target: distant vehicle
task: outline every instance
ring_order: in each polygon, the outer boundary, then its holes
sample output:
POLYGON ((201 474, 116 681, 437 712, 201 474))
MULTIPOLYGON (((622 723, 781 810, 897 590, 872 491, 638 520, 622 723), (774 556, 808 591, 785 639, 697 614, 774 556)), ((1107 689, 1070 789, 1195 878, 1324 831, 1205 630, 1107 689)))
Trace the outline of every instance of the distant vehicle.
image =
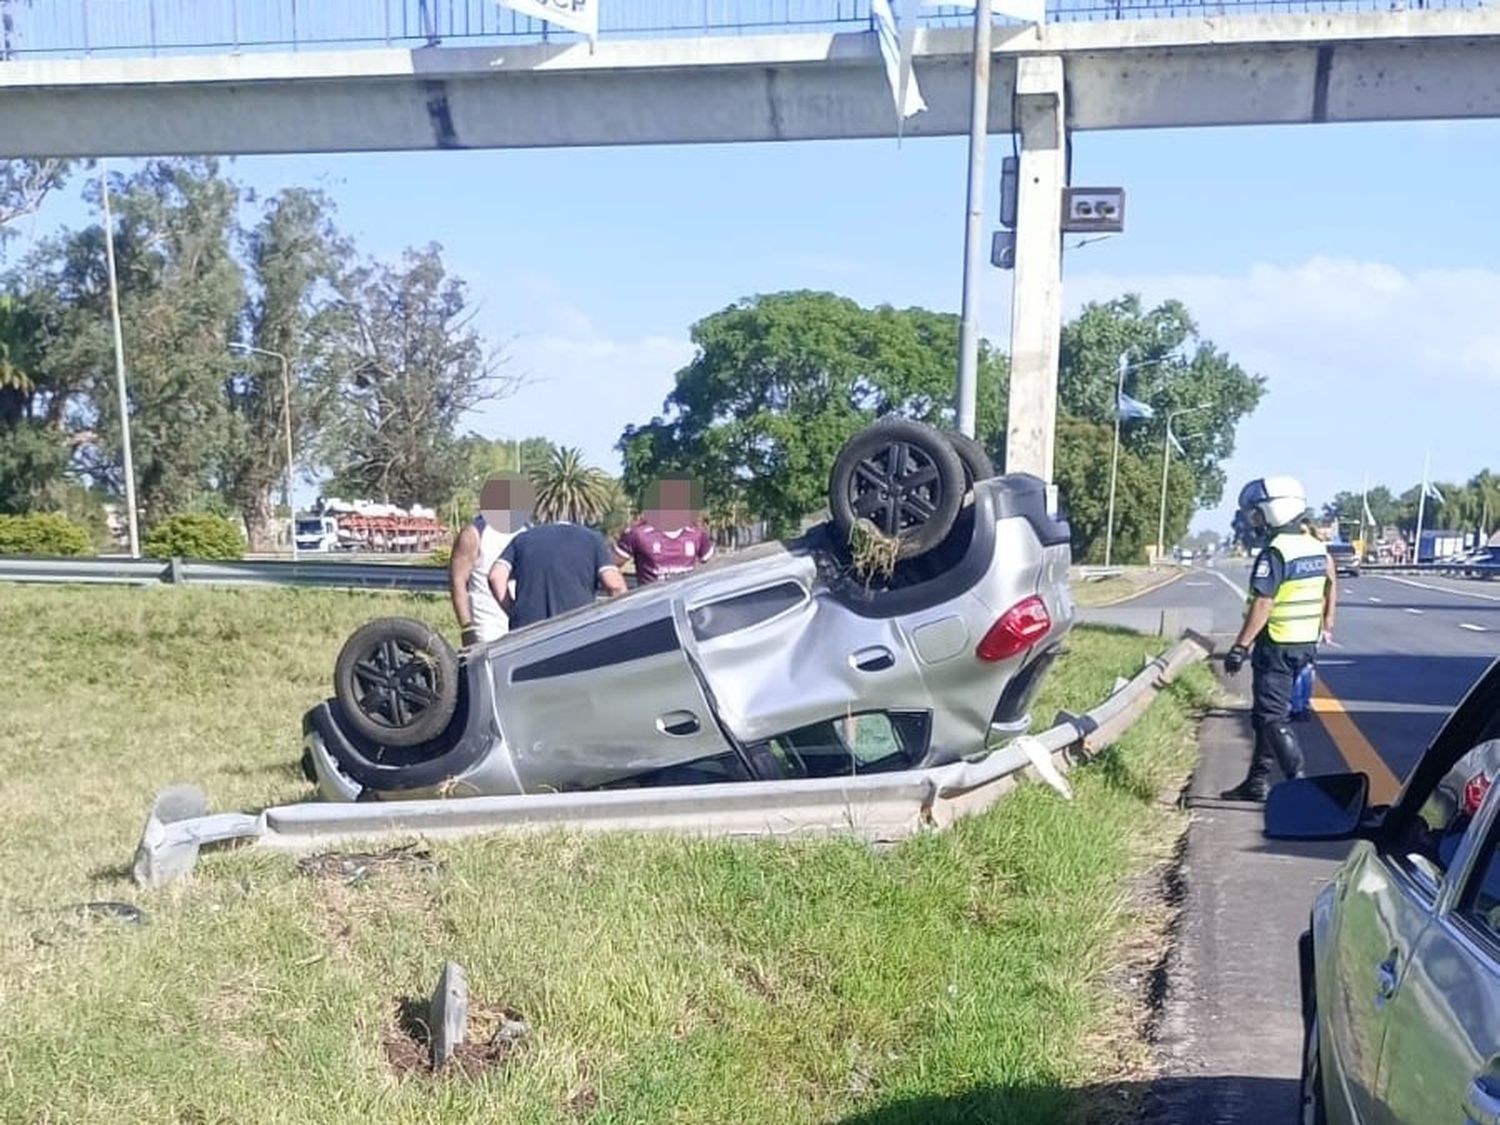
POLYGON ((1422 532, 1415 559, 1416 563, 1428 563, 1453 559, 1463 551, 1464 537, 1461 533, 1450 531, 1433 529, 1422 532))
POLYGON ((524 793, 855 775, 936 765, 983 753, 991 740, 1028 730, 1030 705, 1072 624, 1069 527, 1050 514, 1044 481, 1024 474, 996 476, 976 443, 911 422, 894 420, 871 426, 848 441, 829 482, 832 519, 789 542, 764 544, 664 582, 530 626, 457 654, 429 626, 408 618, 381 618, 356 631, 337 658, 334 696, 306 713, 304 769, 327 799, 346 801, 524 793), (892 567, 858 568, 850 530, 866 519, 891 553, 892 567))
POLYGON ((346 502, 335 497, 320 501, 314 512, 298 516, 295 525, 296 544, 299 551, 314 552, 349 551, 355 550, 375 552, 429 552, 445 539, 447 532, 433 509, 417 506, 407 509, 392 505, 360 500, 346 502))
POLYGON ((1327 544, 1327 551, 1335 566, 1335 573, 1341 576, 1359 577, 1361 570, 1361 560, 1357 550, 1354 545, 1346 542, 1335 542, 1327 544))
POLYGON ((1355 840, 1347 861, 1313 903, 1310 928, 1299 941, 1304 1038, 1301 1121, 1310 1125, 1431 1125, 1443 1122, 1491 1123, 1500 1120, 1500 785, 1500 664, 1493 663, 1444 723, 1391 807, 1367 807, 1367 776, 1346 772, 1283 782, 1272 790, 1265 809, 1265 834, 1281 840, 1355 840))
POLYGON ((1194 559, 1194 551, 1190 548, 1178 548, 1177 554, 1177 558, 1180 563, 1186 565, 1191 564, 1194 559))

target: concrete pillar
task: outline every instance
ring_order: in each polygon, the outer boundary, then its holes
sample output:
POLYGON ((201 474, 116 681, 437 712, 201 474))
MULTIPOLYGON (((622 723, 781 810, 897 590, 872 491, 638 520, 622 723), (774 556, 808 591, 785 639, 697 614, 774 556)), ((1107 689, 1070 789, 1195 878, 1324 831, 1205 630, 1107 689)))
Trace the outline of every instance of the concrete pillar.
POLYGON ((1050 483, 1053 478, 1059 339, 1061 324, 1061 212, 1065 173, 1066 139, 1063 61, 1059 56, 1036 56, 1017 59, 1016 114, 1021 144, 1018 181, 1011 334, 1011 355, 1006 472, 1029 472, 1050 483))

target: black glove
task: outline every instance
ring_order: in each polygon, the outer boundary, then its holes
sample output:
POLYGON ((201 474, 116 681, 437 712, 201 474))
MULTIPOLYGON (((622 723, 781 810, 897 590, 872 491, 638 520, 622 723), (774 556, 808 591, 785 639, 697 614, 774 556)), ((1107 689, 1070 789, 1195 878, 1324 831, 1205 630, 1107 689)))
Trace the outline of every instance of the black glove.
POLYGON ((1224 667, 1227 674, 1231 676, 1237 675, 1243 666, 1249 653, 1245 646, 1236 644, 1229 650, 1224 659, 1224 667))

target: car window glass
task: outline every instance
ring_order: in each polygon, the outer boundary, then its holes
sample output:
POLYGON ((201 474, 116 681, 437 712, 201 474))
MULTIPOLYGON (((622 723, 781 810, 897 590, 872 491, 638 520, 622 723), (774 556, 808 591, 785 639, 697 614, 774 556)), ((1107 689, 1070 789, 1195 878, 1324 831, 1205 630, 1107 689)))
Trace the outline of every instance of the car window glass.
POLYGON ((925 712, 868 712, 813 724, 778 735, 747 748, 753 758, 761 751, 770 752, 786 778, 823 777, 908 769, 925 753, 930 733, 930 715, 925 712))
POLYGON ((706 641, 759 624, 801 603, 805 598, 805 591, 799 583, 789 581, 740 594, 691 609, 689 616, 694 634, 701 641, 706 641))
POLYGON ((1441 882, 1488 788, 1500 773, 1500 738, 1479 743, 1462 756, 1418 806, 1418 810, 1398 839, 1394 851, 1396 858, 1434 886, 1441 882))

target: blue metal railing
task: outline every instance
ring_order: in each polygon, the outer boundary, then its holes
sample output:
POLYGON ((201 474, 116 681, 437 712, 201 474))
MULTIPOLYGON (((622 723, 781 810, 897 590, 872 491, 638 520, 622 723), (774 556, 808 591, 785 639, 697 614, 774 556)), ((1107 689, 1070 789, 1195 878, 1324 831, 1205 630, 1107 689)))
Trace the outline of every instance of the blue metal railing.
MULTIPOLYGON (((578 37, 503 7, 495 0, 37 0, 0 0, 0 58, 157 55, 249 51, 567 41, 578 37)), ((868 0, 601 0, 601 38, 636 38, 775 33, 779 31, 858 31, 872 26, 868 0)), ((1481 0, 1048 0, 1049 21, 1194 17, 1282 12, 1386 11, 1410 8, 1468 8, 1485 6, 1481 0)), ((923 8, 920 19, 929 26, 959 25, 972 18, 956 7, 923 8)))

